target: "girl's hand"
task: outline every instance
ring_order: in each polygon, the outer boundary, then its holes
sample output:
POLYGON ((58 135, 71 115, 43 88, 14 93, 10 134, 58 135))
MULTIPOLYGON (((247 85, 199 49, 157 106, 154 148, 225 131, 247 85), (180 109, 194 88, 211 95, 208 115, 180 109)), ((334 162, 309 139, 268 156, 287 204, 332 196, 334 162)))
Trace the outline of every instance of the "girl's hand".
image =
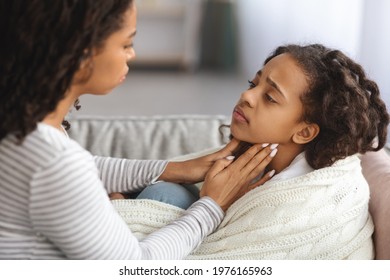
POLYGON ((247 192, 252 189, 264 183, 272 177, 274 170, 267 173, 259 180, 253 183, 253 181, 265 168, 270 162, 277 151, 276 149, 272 150, 270 146, 263 148, 261 144, 256 144, 249 149, 235 161, 230 160, 225 158, 217 161, 215 163, 207 174, 199 196, 208 196, 215 200, 221 207, 225 211, 229 208, 231 204, 247 192))
POLYGON ((176 183, 187 184, 191 184, 200 182, 204 180, 206 174, 216 161, 227 157, 231 155, 233 151, 238 147, 239 141, 233 138, 226 146, 220 150, 211 154, 207 155, 197 158, 189 160, 178 162, 169 162, 164 172, 159 178, 159 180, 167 181, 176 183))
POLYGON ((126 199, 126 198, 125 194, 117 192, 113 193, 111 193, 108 195, 110 200, 125 199, 126 199))

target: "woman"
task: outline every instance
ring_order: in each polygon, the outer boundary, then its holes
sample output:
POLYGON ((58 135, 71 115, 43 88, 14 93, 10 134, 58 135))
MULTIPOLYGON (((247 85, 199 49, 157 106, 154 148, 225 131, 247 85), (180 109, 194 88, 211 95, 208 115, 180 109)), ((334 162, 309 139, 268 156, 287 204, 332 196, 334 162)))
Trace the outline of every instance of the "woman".
POLYGON ((0 69, 0 198, 0 259, 7 259, 156 259, 183 258, 199 245, 202 239, 213 231, 221 221, 227 208, 241 195, 240 187, 254 187, 268 180, 268 175, 254 184, 249 184, 253 179, 271 160, 271 149, 257 145, 235 162, 226 158, 237 145, 237 141, 233 141, 224 149, 212 155, 182 163, 168 163, 164 161, 135 161, 107 158, 94 158, 77 144, 68 138, 62 126, 65 116, 81 95, 87 93, 98 95, 107 93, 124 81, 128 70, 127 62, 135 57, 132 41, 136 32, 136 8, 131 0, 20 1, 0 1, 1 33, 3 37, 2 65, 0 69), (161 180, 185 183, 193 183, 203 180, 209 168, 207 175, 208 186, 202 191, 202 198, 174 222, 139 242, 129 230, 110 203, 107 193, 140 191, 145 185, 161 180))

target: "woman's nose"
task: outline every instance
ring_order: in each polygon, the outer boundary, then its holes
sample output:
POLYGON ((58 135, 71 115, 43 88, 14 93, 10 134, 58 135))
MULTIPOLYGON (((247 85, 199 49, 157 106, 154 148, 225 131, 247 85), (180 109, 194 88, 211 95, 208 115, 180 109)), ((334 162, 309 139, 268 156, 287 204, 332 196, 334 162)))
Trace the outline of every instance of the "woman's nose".
POLYGON ((134 48, 133 48, 128 52, 127 57, 127 62, 129 62, 135 58, 136 56, 136 54, 134 48))

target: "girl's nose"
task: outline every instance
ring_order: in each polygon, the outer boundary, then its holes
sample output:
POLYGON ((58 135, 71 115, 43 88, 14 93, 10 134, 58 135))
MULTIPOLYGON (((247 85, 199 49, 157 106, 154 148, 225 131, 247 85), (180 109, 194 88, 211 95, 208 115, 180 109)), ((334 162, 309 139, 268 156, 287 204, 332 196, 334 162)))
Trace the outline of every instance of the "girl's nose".
POLYGON ((253 90, 249 89, 247 90, 241 94, 240 102, 245 104, 252 108, 255 106, 257 97, 256 93, 253 90))

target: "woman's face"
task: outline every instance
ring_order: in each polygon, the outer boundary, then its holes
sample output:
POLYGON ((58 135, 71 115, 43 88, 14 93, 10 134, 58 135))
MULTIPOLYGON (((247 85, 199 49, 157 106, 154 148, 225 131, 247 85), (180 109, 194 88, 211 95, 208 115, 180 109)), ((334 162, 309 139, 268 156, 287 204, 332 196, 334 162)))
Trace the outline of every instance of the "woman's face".
POLYGON ((303 111, 303 106, 299 97, 306 91, 308 84, 306 77, 291 55, 287 54, 282 54, 275 57, 266 64, 262 70, 258 71, 255 77, 250 83, 249 89, 242 94, 232 114, 231 131, 232 135, 237 139, 251 143, 277 143, 282 145, 290 143, 294 134, 300 129, 301 119, 303 111))
POLYGON ((124 81, 129 69, 127 63, 131 60, 135 58, 135 52, 133 48, 133 41, 136 31, 136 13, 137 13, 135 5, 133 4, 124 15, 124 20, 122 28, 109 36, 106 40, 102 49, 97 50, 95 55, 93 55, 90 61, 92 68, 92 73, 88 72, 88 66, 86 66, 86 71, 89 78, 86 82, 80 85, 82 93, 105 94, 111 91, 124 81))

